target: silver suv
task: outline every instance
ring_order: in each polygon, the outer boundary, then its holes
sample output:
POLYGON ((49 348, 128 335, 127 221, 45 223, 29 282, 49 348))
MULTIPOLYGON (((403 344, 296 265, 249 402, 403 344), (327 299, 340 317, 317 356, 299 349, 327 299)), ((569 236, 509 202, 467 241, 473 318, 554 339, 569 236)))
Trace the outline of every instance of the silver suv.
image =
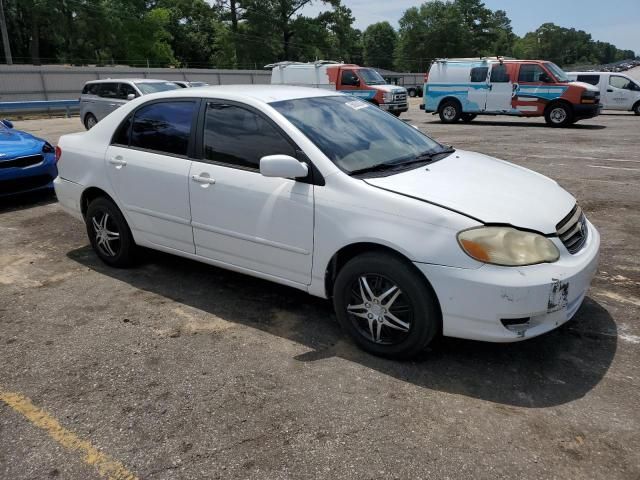
POLYGON ((144 79, 107 79, 90 81, 85 84, 80 97, 80 118, 86 129, 90 129, 99 121, 110 113, 130 100, 143 95, 181 88, 174 83, 164 80, 144 79))

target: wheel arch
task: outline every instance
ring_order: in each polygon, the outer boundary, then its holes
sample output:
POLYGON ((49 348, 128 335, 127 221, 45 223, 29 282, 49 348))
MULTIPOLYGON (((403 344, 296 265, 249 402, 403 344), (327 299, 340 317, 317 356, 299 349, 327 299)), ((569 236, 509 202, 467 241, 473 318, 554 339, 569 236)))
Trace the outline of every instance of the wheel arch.
POLYGON ((91 202, 97 198, 102 197, 106 198, 113 202, 117 207, 117 203, 112 196, 102 189, 98 187, 87 187, 82 193, 80 200, 80 204, 82 216, 85 218, 88 207, 91 202))
POLYGON ((450 101, 454 102, 458 104, 460 108, 460 112, 462 113, 464 112, 463 108, 462 103, 457 97, 453 96, 446 96, 441 99, 438 104, 436 110, 439 111, 442 105, 450 101))
POLYGON ((557 98, 557 99, 552 100, 546 105, 544 109, 545 113, 552 109, 555 106, 561 104, 568 107, 569 109, 570 114, 573 115, 574 113, 574 107, 572 103, 565 99, 561 98, 557 98))

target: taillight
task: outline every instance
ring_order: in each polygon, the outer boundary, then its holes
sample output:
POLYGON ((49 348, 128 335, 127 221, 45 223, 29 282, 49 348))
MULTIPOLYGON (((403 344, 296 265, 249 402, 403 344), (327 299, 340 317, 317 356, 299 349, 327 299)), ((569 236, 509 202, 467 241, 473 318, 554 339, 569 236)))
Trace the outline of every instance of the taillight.
POLYGON ((55 157, 56 163, 59 162, 60 158, 61 158, 62 152, 61 148, 58 146, 56 146, 55 149, 55 157))

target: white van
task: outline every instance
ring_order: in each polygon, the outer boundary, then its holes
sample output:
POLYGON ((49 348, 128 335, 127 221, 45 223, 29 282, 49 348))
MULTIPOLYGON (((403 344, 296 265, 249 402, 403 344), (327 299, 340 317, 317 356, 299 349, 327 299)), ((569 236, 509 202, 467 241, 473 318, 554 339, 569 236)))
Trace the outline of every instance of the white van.
POLYGON ((614 72, 571 72, 567 74, 571 79, 590 84, 599 88, 601 93, 601 103, 604 109, 616 110, 631 111, 640 116, 640 81, 633 79, 625 74, 614 72))

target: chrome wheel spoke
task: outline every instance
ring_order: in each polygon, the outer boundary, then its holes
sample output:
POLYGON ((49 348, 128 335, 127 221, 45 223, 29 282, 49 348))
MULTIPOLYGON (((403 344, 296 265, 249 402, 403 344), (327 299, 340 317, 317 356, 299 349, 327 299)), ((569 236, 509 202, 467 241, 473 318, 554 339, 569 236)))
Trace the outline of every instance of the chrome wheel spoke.
POLYGON ((385 321, 385 325, 395 329, 404 331, 408 331, 410 327, 410 324, 399 319, 395 315, 388 311, 384 315, 385 321))
POLYGON ((365 276, 363 276, 359 278, 360 284, 360 289, 363 301, 367 302, 371 302, 374 298, 375 296, 372 291, 365 276))
POLYGON ((374 339, 375 342, 380 342, 381 336, 381 332, 383 324, 383 322, 381 319, 377 319, 379 320, 376 320, 376 335, 374 339))
POLYGON ((102 241, 102 245, 103 247, 107 252, 110 256, 115 256, 116 254, 111 245, 109 241, 105 239, 105 240, 102 241))
POLYGON ((402 292, 401 291, 400 289, 397 289, 393 295, 385 305, 384 305, 387 310, 389 310, 394 303, 402 292))
POLYGON ((92 222, 94 229, 96 232, 97 234, 100 229, 101 228, 99 223, 94 216, 92 219, 92 222))
POLYGON ((105 230, 105 234, 107 238, 107 240, 116 240, 120 238, 120 236, 118 232, 108 231, 110 230, 105 230))
POLYGON ((108 229, 109 214, 103 211, 101 218, 99 212, 97 216, 92 217, 91 221, 95 232, 95 239, 97 247, 105 254, 113 257, 117 255, 117 250, 111 242, 118 241, 120 240, 120 232, 108 229))
MULTIPOLYGON (((395 292, 397 292, 395 296, 394 294, 394 299, 395 299, 400 291, 396 285, 394 285, 385 292, 378 297, 378 299, 382 305, 383 300, 390 295, 395 292)), ((385 305, 388 306, 388 305, 389 304, 385 305)))

